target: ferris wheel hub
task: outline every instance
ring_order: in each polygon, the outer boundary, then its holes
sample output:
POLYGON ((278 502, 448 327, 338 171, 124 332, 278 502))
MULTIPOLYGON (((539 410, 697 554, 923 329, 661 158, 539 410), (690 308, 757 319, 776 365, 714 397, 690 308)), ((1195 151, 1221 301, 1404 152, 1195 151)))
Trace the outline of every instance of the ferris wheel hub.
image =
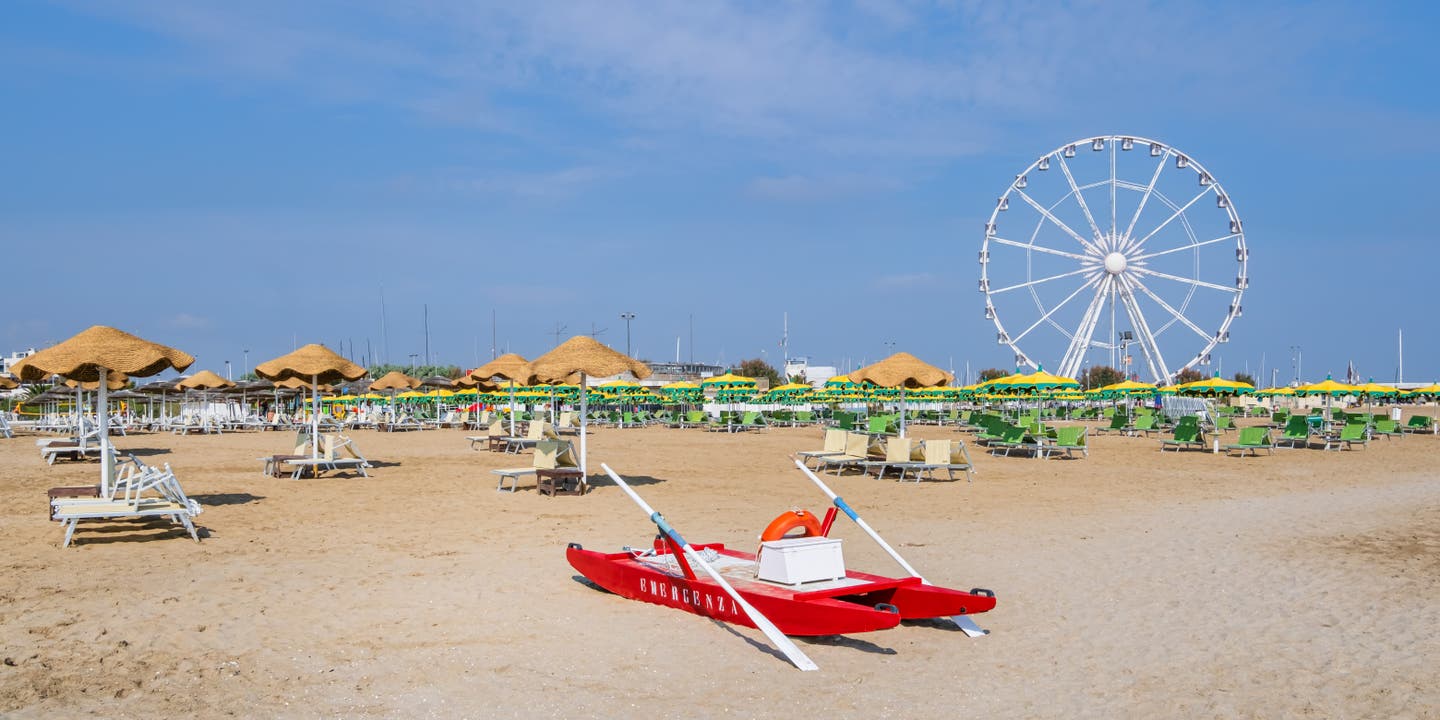
POLYGON ((1117 275, 1121 273, 1126 269, 1128 262, 1125 255, 1119 252, 1111 252, 1104 257, 1104 265, 1107 272, 1112 275, 1117 275))

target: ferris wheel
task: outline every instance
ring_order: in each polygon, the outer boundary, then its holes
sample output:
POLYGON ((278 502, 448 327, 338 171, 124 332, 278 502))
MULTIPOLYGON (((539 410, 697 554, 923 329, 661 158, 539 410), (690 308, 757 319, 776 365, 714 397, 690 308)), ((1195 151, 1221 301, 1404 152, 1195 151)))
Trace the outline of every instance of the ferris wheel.
POLYGON ((1076 377, 1089 362, 1108 362, 1111 366, 1168 384, 1181 369, 1208 364, 1215 345, 1228 341, 1231 323, 1242 314, 1241 298, 1248 285, 1248 252, 1241 222, 1232 201, 1215 176, 1187 154, 1162 142, 1131 136, 1097 136, 1067 144, 1041 156, 1018 174, 1001 195, 987 223, 979 258, 986 316, 996 324, 998 343, 1014 350, 1017 365, 1040 366, 1033 358, 1059 358, 1053 365, 1060 376, 1076 377))

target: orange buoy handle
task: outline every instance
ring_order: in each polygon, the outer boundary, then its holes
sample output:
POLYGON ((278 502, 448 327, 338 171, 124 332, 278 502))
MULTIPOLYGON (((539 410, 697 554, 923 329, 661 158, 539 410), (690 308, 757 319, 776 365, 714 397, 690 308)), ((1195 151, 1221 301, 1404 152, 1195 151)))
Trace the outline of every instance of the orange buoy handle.
POLYGON ((761 542, 783 539, 792 530, 799 528, 803 529, 804 533, 793 537, 818 537, 824 535, 820 522, 812 513, 804 510, 793 510, 782 513, 766 527, 761 536, 761 542))

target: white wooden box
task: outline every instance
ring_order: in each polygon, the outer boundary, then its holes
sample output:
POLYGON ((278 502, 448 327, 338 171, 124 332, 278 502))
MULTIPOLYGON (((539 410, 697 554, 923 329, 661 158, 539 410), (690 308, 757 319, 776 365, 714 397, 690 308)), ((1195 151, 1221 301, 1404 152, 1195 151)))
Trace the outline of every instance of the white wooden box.
POLYGON ((793 584, 840 579, 846 576, 840 538, 803 537, 761 542, 757 575, 762 580, 784 584, 793 584))

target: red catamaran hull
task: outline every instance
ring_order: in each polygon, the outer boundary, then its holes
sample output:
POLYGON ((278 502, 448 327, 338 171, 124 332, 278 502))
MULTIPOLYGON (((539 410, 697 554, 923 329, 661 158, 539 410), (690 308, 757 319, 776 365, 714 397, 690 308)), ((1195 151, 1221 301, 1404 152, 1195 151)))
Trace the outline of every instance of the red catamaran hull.
MULTIPOLYGON (((846 578, 855 582, 847 586, 808 590, 727 576, 727 580, 743 597, 787 635, 802 636, 832 635, 890 629, 904 619, 925 619, 984 612, 994 608, 995 598, 986 591, 965 592, 923 584, 918 577, 892 578, 849 571, 846 578)), ((755 626, 718 584, 702 574, 692 578, 645 563, 626 552, 609 554, 586 550, 573 543, 567 551, 567 558, 574 569, 601 587, 622 597, 654 603, 731 623, 755 626)), ((696 550, 712 549, 727 557, 753 562, 755 555, 726 549, 723 544, 695 545, 696 550)))

